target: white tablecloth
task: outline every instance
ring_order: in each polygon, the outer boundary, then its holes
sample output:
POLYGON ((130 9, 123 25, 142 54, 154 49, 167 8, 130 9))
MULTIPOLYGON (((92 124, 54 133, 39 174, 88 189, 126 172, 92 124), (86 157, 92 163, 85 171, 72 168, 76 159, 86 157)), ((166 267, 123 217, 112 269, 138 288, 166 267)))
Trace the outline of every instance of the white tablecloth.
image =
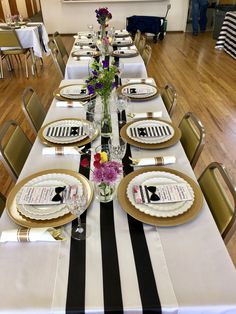
MULTIPOLYGON (((144 224, 145 235, 162 306, 162 313, 171 313, 188 314, 193 313, 216 314, 236 314, 236 272, 228 253, 208 208, 205 202, 203 209, 193 221, 176 227, 160 228, 144 224)), ((59 243, 8 243, 0 245, 0 297, 1 301, 0 313, 65 313, 68 277, 68 268, 70 256, 70 240, 59 243)), ((127 216, 116 200, 114 200, 114 224, 119 262, 120 278, 124 313, 142 313, 142 306, 132 250, 129 235, 127 216)), ((86 313, 103 313, 104 309, 103 280, 100 234, 100 221, 99 204, 95 199, 87 212, 87 223, 91 228, 91 234, 86 241, 86 272, 85 305, 86 313)), ((43 146, 37 138, 21 174, 20 179, 41 170, 50 169, 69 169, 77 171, 80 157, 70 156, 50 156, 42 155, 43 146)), ((178 143, 172 147, 158 151, 131 149, 133 158, 158 155, 175 155, 178 161, 169 167, 183 172, 194 179, 194 174, 179 142, 178 143)), ((84 117, 85 113, 82 108, 58 108, 54 100, 44 123, 57 119, 69 117, 84 117)), ((163 110, 163 118, 169 119, 161 98, 159 97, 148 102, 140 102, 130 105, 136 112, 163 110)), ((0 230, 16 227, 5 211, 0 221, 0 230)), ((76 296, 80 289, 79 285, 73 292, 76 296)), ((77 81, 65 81, 61 84, 75 83, 77 81)), ((114 115, 113 122, 114 132, 116 123, 114 115)), ((99 144, 99 138, 93 145, 99 144)), ((70 223, 65 229, 70 230, 70 223)))
POLYGON ((49 54, 50 50, 48 46, 49 41, 47 32, 43 23, 28 23, 27 26, 22 26, 21 28, 17 29, 16 30, 17 35, 21 44, 23 48, 32 48, 35 56, 42 58, 43 54, 44 53, 49 54))

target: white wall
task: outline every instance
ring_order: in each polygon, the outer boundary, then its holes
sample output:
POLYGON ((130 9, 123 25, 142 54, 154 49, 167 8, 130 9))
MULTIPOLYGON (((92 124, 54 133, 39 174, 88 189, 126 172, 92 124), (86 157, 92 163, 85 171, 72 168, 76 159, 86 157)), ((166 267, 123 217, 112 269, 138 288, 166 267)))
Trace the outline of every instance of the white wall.
POLYGON ((126 17, 136 15, 165 16, 167 4, 170 2, 172 6, 168 16, 168 31, 185 31, 188 8, 188 0, 174 0, 157 2, 145 0, 141 2, 131 1, 133 2, 105 2, 93 3, 89 2, 77 3, 64 3, 60 0, 41 0, 41 4, 44 22, 48 33, 52 34, 56 31, 63 33, 75 33, 81 30, 87 30, 87 24, 92 23, 98 28, 98 24, 96 20, 95 9, 102 7, 108 7, 113 16, 112 20, 110 21, 109 25, 118 28, 124 28, 126 24, 126 17))

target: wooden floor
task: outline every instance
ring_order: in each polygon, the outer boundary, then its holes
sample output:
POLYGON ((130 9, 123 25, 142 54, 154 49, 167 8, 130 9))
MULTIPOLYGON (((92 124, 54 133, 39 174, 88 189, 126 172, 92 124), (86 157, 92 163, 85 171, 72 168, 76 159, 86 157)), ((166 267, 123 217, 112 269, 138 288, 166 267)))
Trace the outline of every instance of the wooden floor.
MULTIPOLYGON (((158 85, 162 86, 168 82, 175 86, 178 96, 177 108, 173 116, 173 122, 177 125, 185 112, 192 111, 198 115, 206 128, 206 144, 195 170, 197 178, 205 166, 212 161, 218 161, 225 164, 235 183, 236 181, 236 78, 235 72, 236 60, 223 52, 214 50, 215 41, 210 32, 194 37, 189 33, 168 33, 162 42, 155 44, 151 43, 153 50, 151 61, 148 68, 149 75, 155 78, 158 85)), ((27 81, 24 76, 23 69, 17 70, 13 73, 8 72, 7 68, 4 68, 6 78, 0 81, 0 108, 1 112, 0 125, 11 118, 17 120, 33 141, 34 138, 29 126, 25 120, 21 108, 21 95, 25 87, 32 86, 37 92, 46 108, 48 108, 52 100, 52 93, 61 80, 50 57, 44 57, 44 70, 39 71, 37 78, 30 77, 27 81)), ((8 176, 4 168, 0 166, 0 191, 6 195, 14 184, 8 176)), ((227 246, 235 265, 236 265, 236 233, 227 246)), ((63 38, 69 52, 73 42, 73 36, 67 36, 63 38)))

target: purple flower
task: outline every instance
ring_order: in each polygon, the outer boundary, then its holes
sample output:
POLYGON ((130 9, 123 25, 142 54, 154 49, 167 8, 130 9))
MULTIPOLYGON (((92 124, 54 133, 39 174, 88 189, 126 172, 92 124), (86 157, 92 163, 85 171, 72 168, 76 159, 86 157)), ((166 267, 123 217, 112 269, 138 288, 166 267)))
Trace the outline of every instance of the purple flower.
POLYGON ((98 89, 102 89, 103 88, 103 84, 98 82, 95 84, 95 88, 98 89))
POLYGON ((107 60, 103 60, 102 63, 103 64, 103 68, 108 68, 109 66, 109 61, 107 60))
POLYGON ((95 77, 98 77, 98 72, 95 70, 93 70, 92 73, 95 77))
POLYGON ((117 179, 118 175, 116 171, 114 171, 116 170, 110 167, 109 167, 105 169, 107 170, 105 172, 104 170, 103 181, 106 183, 110 183, 114 182, 117 179))
POLYGON ((94 86, 92 85, 87 85, 87 88, 89 92, 89 95, 96 93, 95 92, 94 86))
POLYGON ((115 82, 113 82, 112 85, 112 89, 116 88, 117 87, 117 83, 115 82))
POLYGON ((101 168, 95 168, 94 172, 93 173, 93 180, 97 183, 101 183, 99 182, 103 181, 103 169, 101 168))

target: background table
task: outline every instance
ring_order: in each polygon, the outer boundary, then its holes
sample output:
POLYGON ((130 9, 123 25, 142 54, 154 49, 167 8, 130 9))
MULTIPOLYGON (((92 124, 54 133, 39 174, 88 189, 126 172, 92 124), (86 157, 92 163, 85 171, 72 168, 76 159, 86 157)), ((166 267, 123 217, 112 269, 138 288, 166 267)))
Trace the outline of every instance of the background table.
POLYGON ((227 12, 221 29, 220 34, 216 43, 215 49, 222 49, 234 58, 236 59, 236 11, 232 11, 234 12, 227 12))
MULTIPOLYGON (((146 268, 142 254, 134 260, 133 238, 131 241, 130 219, 115 198, 113 202, 113 208, 101 207, 95 199, 87 211, 86 222, 91 228, 91 233, 82 249, 75 241, 70 241, 51 243, 8 243, 0 245, 0 297, 1 301, 0 313, 71 313, 75 310, 77 302, 82 302, 81 312, 91 313, 104 313, 104 307, 107 312, 114 310, 127 313, 142 313, 146 303, 145 297, 150 298, 149 284, 147 280, 148 289, 145 290, 140 282, 147 277, 138 278, 138 273, 146 268), (104 249, 104 241, 113 237, 109 232, 105 240, 101 226, 102 219, 111 219, 112 223, 107 225, 108 231, 114 226, 114 239, 116 246, 118 274, 115 272, 114 257, 109 248, 104 249), (108 285, 106 274, 118 275, 115 287, 108 285), (117 297, 116 292, 117 284, 120 284, 122 304, 116 304, 117 297), (78 262, 72 266, 71 261, 74 257, 78 262), (81 268, 81 260, 85 262, 81 268)), ((177 313, 181 314, 198 313, 234 314, 236 310, 236 275, 234 267, 205 201, 203 208, 199 215, 193 221, 176 227, 160 228, 149 225, 142 226, 163 313, 177 313)), ((81 156, 50 156, 42 155, 43 146, 37 138, 19 179, 39 171, 47 169, 70 169, 77 172, 81 156)), ((177 143, 173 146, 159 151, 143 150, 136 148, 131 148, 132 158, 139 158, 144 156, 167 155, 175 155, 177 160, 175 164, 167 167, 181 171, 193 178, 195 177, 181 144, 177 143)), ((48 112, 45 123, 62 118, 79 118, 85 117, 85 111, 80 108, 57 108, 55 99, 48 112)), ((163 118, 170 120, 160 96, 148 102, 131 103, 131 108, 137 112, 163 110, 163 118)), ((9 218, 5 210, 0 221, 0 230, 17 227, 9 218)), ((117 132, 117 127, 116 113, 112 113, 113 131, 117 132)), ((74 80, 63 80, 62 85, 79 82, 74 80)), ((95 146, 100 144, 100 138, 91 144, 95 146)), ((64 228, 70 231, 70 223, 64 228)), ((137 246, 141 246, 141 241, 137 241, 137 246)), ((153 310, 145 308, 148 313, 153 310)))
MULTIPOLYGON (((21 28, 17 29, 16 30, 17 35, 21 44, 23 48, 32 48, 34 55, 42 59, 43 53, 49 54, 50 50, 48 46, 49 41, 47 32, 43 23, 28 23, 27 26, 22 26, 21 28)), ((0 28, 2 24, 4 27, 6 24, 1 23, 0 28)))

